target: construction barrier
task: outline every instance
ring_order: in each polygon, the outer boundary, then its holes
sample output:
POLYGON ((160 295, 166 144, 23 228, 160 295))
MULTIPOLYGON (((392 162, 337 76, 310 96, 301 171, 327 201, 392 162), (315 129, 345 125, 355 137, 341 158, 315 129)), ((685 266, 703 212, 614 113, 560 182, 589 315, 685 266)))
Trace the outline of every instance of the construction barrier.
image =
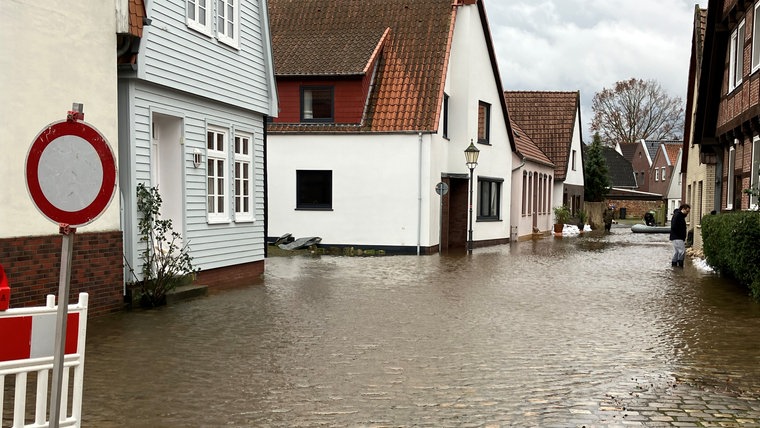
MULTIPOLYGON (((2 427, 23 428, 39 428, 48 427, 48 403, 50 399, 50 379, 54 363, 57 306, 53 295, 47 295, 46 306, 0 310, 0 419, 2 427), (12 384, 14 391, 13 396, 5 396, 6 390, 10 390, 12 384), (27 387, 36 383, 36 389, 27 387)), ((88 293, 80 293, 78 303, 68 307, 63 374, 59 427, 79 427, 81 423, 81 414, 88 299, 88 293)))

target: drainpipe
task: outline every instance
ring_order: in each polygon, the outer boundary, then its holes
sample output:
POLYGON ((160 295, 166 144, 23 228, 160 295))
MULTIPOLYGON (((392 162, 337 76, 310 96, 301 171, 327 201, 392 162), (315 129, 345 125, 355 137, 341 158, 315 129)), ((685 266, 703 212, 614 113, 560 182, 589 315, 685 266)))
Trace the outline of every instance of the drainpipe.
POLYGON ((514 172, 524 167, 526 162, 524 156, 520 165, 512 169, 512 172, 514 172))
POLYGON ((422 223, 422 181, 423 183, 422 176, 423 173, 422 168, 423 164, 422 157, 423 150, 422 149, 422 132, 418 132, 418 146, 419 150, 418 157, 418 202, 418 221, 417 228, 418 232, 417 243, 417 255, 419 256, 421 253, 421 237, 422 233, 421 229, 422 223))

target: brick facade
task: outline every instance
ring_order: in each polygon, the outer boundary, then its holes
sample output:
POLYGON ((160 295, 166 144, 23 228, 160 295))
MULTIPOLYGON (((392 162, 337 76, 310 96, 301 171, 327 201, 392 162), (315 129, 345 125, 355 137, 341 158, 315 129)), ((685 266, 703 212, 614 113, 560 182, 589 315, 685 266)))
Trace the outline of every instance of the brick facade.
POLYGON ((631 200, 608 199, 606 203, 615 205, 616 219, 619 215, 621 207, 626 209, 626 218, 642 218, 647 211, 659 209, 664 203, 663 201, 631 200))
POLYGON ((210 288, 216 288, 233 287, 250 284, 251 282, 256 280, 264 273, 265 265, 265 261, 254 262, 236 265, 199 272, 197 277, 195 283, 201 285, 205 285, 210 288))
MULTIPOLYGON (((74 236, 69 303, 77 303, 80 291, 89 293, 89 316, 96 316, 121 310, 124 304, 123 291, 123 247, 121 231, 94 233, 78 233, 74 236)), ((27 236, 0 239, 0 261, 6 271, 11 287, 11 307, 43 306, 48 294, 58 295, 62 240, 62 235, 50 235, 46 236, 27 236)))

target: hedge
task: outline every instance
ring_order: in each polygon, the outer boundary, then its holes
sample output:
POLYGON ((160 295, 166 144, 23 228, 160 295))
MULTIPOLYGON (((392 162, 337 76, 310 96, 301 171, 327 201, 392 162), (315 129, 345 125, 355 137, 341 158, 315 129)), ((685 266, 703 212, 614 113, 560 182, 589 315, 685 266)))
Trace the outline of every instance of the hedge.
POLYGON ((735 278, 743 285, 748 287, 752 296, 760 301, 760 252, 757 248, 760 244, 760 213, 752 211, 724 213, 717 215, 708 215, 702 218, 702 227, 703 249, 707 263, 721 274, 735 278))

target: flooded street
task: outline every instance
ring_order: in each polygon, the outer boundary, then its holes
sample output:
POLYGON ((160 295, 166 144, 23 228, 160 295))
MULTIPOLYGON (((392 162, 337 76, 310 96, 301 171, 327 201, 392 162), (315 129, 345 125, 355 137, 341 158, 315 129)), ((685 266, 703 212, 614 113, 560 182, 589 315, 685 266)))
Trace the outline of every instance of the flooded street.
POLYGON ((606 236, 551 239, 478 249, 471 254, 361 258, 296 256, 269 258, 261 282, 152 311, 131 311, 91 321, 88 329, 83 410, 83 427, 171 427, 232 426, 244 427, 381 426, 548 426, 756 426, 760 416, 760 306, 730 282, 696 268, 688 260, 685 270, 670 267, 672 248, 665 234, 633 234, 623 225, 606 236))

